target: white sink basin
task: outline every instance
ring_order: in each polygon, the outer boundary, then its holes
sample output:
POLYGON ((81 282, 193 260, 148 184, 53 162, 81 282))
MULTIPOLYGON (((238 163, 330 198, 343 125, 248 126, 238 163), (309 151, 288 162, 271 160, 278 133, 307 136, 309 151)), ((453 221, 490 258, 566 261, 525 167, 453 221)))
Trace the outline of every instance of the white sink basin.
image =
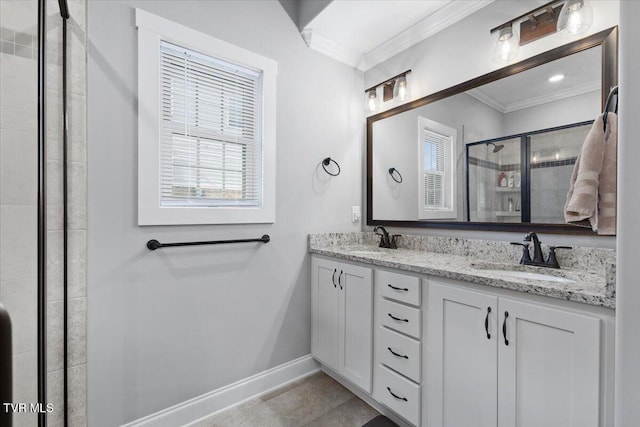
POLYGON ((483 270, 488 272, 511 277, 528 279, 537 280, 549 281, 561 283, 571 283, 575 281, 566 278, 549 275, 545 274, 522 271, 495 270, 483 270))
POLYGON ((510 264, 506 263, 476 262, 478 263, 471 263, 471 267, 477 270, 481 270, 493 274, 507 277, 546 281, 561 283, 573 283, 576 281, 566 278, 563 272, 557 269, 544 269, 544 268, 510 264), (548 274, 545 270, 550 270, 548 274))

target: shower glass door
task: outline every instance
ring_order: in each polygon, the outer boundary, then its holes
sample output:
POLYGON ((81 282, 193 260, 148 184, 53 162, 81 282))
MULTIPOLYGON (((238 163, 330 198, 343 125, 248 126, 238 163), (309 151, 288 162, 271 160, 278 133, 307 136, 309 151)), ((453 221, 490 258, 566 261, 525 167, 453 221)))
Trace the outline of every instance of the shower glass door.
POLYGON ((522 221, 522 178, 521 137, 488 141, 470 144, 467 147, 468 171, 468 186, 467 191, 468 221, 475 222, 491 222, 518 223, 522 221))

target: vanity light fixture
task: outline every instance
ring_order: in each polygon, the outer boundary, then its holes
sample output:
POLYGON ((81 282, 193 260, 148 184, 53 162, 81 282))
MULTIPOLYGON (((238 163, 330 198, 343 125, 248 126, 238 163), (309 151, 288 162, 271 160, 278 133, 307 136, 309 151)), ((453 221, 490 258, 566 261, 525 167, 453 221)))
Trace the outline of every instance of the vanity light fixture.
POLYGON ((367 95, 367 111, 371 112, 375 112, 377 110, 378 104, 376 90, 375 86, 374 88, 370 89, 366 91, 367 95))
POLYGON ((498 36, 494 46, 493 61, 499 63, 505 63, 511 61, 516 57, 519 46, 519 38, 512 25, 510 23, 499 29, 498 36))
POLYGON ((408 96, 408 85, 406 77, 412 70, 407 70, 383 82, 377 84, 365 90, 366 95, 367 111, 370 112, 374 112, 378 109, 379 103, 377 96, 377 88, 381 86, 383 87, 383 102, 393 99, 404 101, 408 96))
POLYGON ((592 23, 593 18, 591 6, 584 0, 568 0, 563 6, 558 19, 557 26, 557 31, 560 32, 565 31, 571 35, 577 35, 582 34, 588 30, 592 23))
POLYGON ((548 81, 552 83, 558 82, 564 79, 565 75, 563 74, 557 74, 550 77, 549 77, 548 81))
POLYGON ((408 89, 407 85, 406 76, 402 75, 396 80, 394 90, 394 99, 401 101, 404 101, 408 96, 408 89))
POLYGON ((592 12, 587 0, 555 0, 545 4, 498 26, 492 29, 490 33, 498 32, 498 38, 494 46, 493 58, 495 62, 503 63, 511 61, 517 54, 517 47, 521 46, 556 32, 564 32, 571 35, 578 35, 587 31, 592 22, 592 12), (515 30, 517 25, 519 31, 515 30))

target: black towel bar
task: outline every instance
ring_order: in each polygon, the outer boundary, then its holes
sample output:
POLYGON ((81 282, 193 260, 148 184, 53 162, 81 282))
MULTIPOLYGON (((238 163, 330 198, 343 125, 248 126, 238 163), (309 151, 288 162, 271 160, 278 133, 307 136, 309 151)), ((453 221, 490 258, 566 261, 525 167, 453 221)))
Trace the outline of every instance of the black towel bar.
POLYGON ((189 242, 167 243, 161 243, 157 240, 153 239, 148 241, 146 245, 149 250, 155 250, 160 248, 169 247, 193 246, 202 245, 226 244, 235 243, 241 243, 258 242, 267 243, 270 241, 270 237, 267 233, 261 237, 253 239, 239 239, 227 240, 207 241, 189 242))

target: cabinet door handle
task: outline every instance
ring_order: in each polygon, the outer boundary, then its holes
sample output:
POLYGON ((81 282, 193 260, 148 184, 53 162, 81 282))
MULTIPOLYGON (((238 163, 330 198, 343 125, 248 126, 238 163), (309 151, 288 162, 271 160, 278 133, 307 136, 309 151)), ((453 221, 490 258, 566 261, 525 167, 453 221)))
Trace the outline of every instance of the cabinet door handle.
POLYGON ((386 387, 389 393, 395 398, 399 400, 401 400, 407 402, 408 400, 407 398, 398 396, 399 395, 394 394, 388 386, 386 387))
POLYGON ((335 274, 337 273, 337 269, 338 268, 334 269, 334 271, 332 275, 332 282, 334 286, 334 288, 338 288, 337 287, 335 280, 335 274))
POLYGON ((485 329, 486 333, 487 339, 491 339, 491 335, 489 332, 489 316, 491 312, 491 307, 487 307, 487 312, 484 324, 485 329))
POLYGON ((343 272, 341 269, 338 279, 338 286, 339 284, 341 291, 343 288, 343 287, 341 283, 341 279, 343 274, 343 272))
POLYGON ((409 357, 405 355, 402 355, 393 351, 389 346, 388 348, 389 352, 391 352, 394 356, 402 358, 409 359, 409 357))
POLYGON ((407 322, 408 324, 409 320, 408 319, 404 319, 393 316, 391 313, 388 313, 388 316, 397 321, 407 322))
POLYGON ((505 311, 504 318, 503 326, 502 328, 505 345, 507 346, 509 345, 509 341, 507 338, 507 327, 506 322, 507 324, 507 319, 509 316, 509 315, 508 311, 505 311))
POLYGON ((396 287, 390 284, 388 284, 388 287, 395 290, 399 291, 403 291, 408 292, 409 290, 408 288, 404 288, 396 287))

